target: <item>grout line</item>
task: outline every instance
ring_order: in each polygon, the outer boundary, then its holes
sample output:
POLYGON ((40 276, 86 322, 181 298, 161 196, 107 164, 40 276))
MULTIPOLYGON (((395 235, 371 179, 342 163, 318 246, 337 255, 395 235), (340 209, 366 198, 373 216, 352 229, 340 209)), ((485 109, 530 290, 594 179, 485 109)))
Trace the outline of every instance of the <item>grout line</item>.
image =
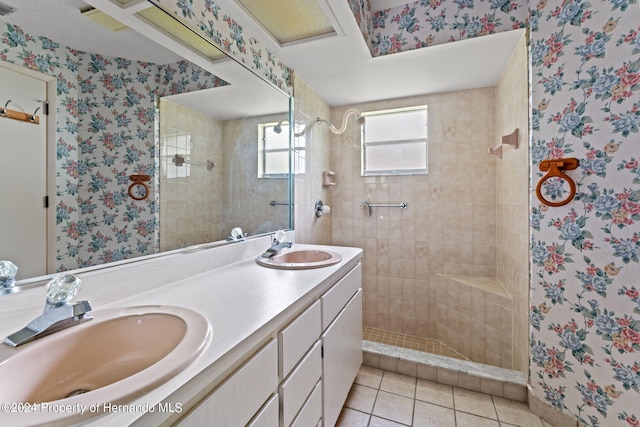
POLYGON ((454 389, 455 387, 452 386, 452 393, 453 407, 454 411, 457 411, 456 406, 456 395, 454 389))
MULTIPOLYGON (((495 401, 495 396, 486 393, 478 392, 474 392, 479 394, 489 395, 495 412, 496 418, 491 418, 470 412, 464 411, 460 409, 456 409, 456 395, 453 389, 460 388, 458 387, 450 386, 452 391, 453 408, 449 408, 445 406, 432 402, 424 401, 417 398, 417 389, 418 379, 415 380, 413 404, 411 415, 412 419, 411 425, 415 424, 416 401, 418 401, 452 410, 454 411, 454 422, 457 427, 458 423, 457 413, 465 413, 477 417, 497 422, 499 425, 506 424, 510 425, 505 421, 501 421, 497 409, 495 401)), ((378 398, 384 376, 388 372, 392 372, 382 369, 381 368, 382 374, 379 382, 377 388, 366 386, 361 384, 357 384, 363 387, 376 390, 376 394, 370 414, 365 412, 351 408, 350 409, 370 416, 366 426, 370 426, 373 416, 374 416, 373 411, 378 398)), ((398 424, 405 425, 403 424, 391 419, 376 415, 377 418, 388 420, 398 424)), ((406 398, 407 396, 384 390, 387 393, 406 398)), ((434 382, 436 381, 423 380, 430 382, 434 382)), ((542 418, 538 416, 541 421, 542 423, 542 418)))
POLYGON ((415 423, 415 412, 416 408, 417 392, 417 388, 418 380, 416 377, 414 380, 413 405, 411 425, 413 426, 415 423))
POLYGON ((381 377, 380 382, 377 387, 373 405, 371 409, 371 413, 369 415, 369 419, 367 423, 367 425, 368 427, 371 423, 373 417, 373 413, 376 405, 382 381, 382 377, 384 376, 384 372, 387 372, 383 370, 383 373, 381 377))

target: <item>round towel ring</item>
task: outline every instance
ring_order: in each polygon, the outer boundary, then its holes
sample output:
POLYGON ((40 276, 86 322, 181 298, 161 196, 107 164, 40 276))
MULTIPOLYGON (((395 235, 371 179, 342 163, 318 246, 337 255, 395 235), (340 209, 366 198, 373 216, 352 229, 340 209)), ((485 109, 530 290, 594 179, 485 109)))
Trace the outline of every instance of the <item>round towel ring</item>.
POLYGON ((536 194, 539 200, 544 204, 551 207, 558 207, 566 205, 575 198, 576 190, 576 184, 570 177, 562 172, 561 169, 568 170, 572 170, 577 168, 579 164, 579 160, 575 158, 565 158, 561 159, 545 160, 540 163, 539 168, 542 171, 549 171, 542 179, 540 179, 536 187, 536 194), (542 191, 542 184, 550 178, 560 178, 567 182, 569 186, 569 195, 567 198, 557 202, 550 201, 544 198, 542 191))
POLYGON ((150 190, 148 186, 144 181, 150 181, 150 175, 130 175, 130 180, 134 182, 129 186, 128 191, 128 195, 133 199, 138 201, 143 200, 147 198, 150 190), (139 187, 137 186, 142 186, 144 190, 140 196, 134 195, 134 188, 139 187))

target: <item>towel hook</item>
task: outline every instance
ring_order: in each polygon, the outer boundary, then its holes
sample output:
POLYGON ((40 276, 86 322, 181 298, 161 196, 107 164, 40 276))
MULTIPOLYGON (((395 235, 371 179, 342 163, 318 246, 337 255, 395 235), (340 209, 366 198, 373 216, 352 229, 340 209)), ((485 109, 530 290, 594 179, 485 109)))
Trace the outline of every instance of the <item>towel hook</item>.
POLYGON ((7 108, 11 101, 12 100, 8 100, 5 104, 4 108, 0 111, 0 116, 8 116, 7 112, 7 108))
POLYGON ((41 107, 39 105, 34 112, 29 118, 29 121, 33 123, 36 123, 36 114, 41 107))
POLYGON ((536 194, 539 200, 546 205, 552 207, 557 207, 566 205, 573 199, 576 193, 576 184, 570 177, 562 172, 562 170, 575 170, 579 165, 579 160, 576 158, 561 158, 561 159, 542 160, 538 168, 542 171, 549 171, 538 183, 536 187, 536 194), (544 198, 541 191, 543 183, 547 180, 554 177, 565 180, 569 186, 569 195, 566 199, 556 202, 550 201, 544 198))

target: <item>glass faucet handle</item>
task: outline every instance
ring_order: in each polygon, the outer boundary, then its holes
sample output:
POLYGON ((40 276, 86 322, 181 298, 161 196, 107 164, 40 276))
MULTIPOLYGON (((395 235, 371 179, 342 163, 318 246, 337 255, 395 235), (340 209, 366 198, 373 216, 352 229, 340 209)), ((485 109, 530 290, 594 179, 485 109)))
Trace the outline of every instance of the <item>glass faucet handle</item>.
POLYGON ((239 227, 234 227, 231 231, 231 237, 235 240, 241 240, 244 238, 244 234, 242 229, 239 227))
POLYGON ((10 261, 2 260, 0 263, 0 288, 13 286, 15 283, 15 277, 18 271, 18 267, 10 261))
POLYGON ((274 239, 278 242, 283 242, 286 237, 286 232, 283 230, 277 230, 274 235, 274 239))
POLYGON ((77 293, 80 288, 81 283, 81 279, 72 274, 58 274, 47 284, 47 302, 54 305, 69 302, 77 293))

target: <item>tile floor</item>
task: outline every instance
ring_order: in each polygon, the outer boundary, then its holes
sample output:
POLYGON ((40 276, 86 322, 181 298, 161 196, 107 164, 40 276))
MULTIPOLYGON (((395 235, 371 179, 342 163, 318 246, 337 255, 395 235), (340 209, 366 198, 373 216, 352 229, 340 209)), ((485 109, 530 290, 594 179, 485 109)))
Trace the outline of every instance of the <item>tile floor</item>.
POLYGON ((470 360, 438 340, 389 331, 365 326, 363 329, 363 340, 386 344, 409 349, 465 360, 470 360))
POLYGON ((481 393, 424 380, 392 372, 366 366, 362 366, 352 387, 336 427, 394 427, 398 426, 433 427, 553 427, 529 411, 525 403, 517 402, 481 393))

